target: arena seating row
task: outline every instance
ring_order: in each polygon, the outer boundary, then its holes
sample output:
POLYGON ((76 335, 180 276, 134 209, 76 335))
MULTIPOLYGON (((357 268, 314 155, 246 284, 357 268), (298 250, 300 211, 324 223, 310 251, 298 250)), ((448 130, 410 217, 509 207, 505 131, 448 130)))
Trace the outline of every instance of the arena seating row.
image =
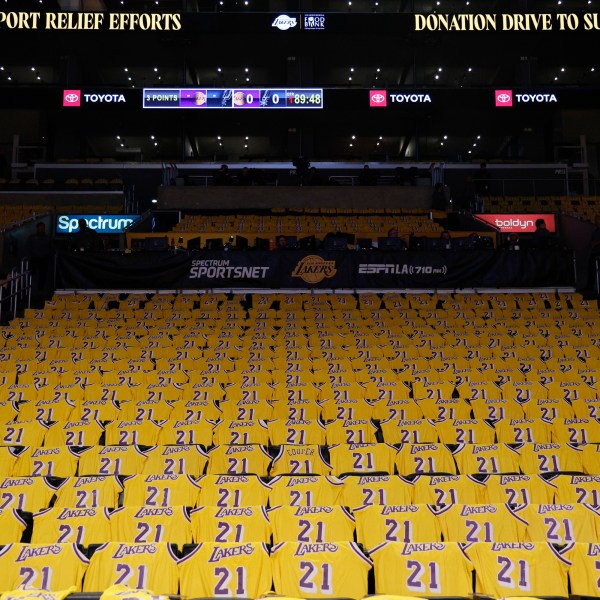
POLYGON ((21 585, 100 592, 117 583, 191 597, 255 597, 268 592, 299 598, 362 598, 369 594, 428 596, 599 595, 596 572, 599 478, 596 411, 599 401, 596 378, 600 345, 598 308, 575 294, 430 295, 426 294, 90 294, 56 295, 43 310, 30 310, 1 330, 2 427, 0 503, 7 524, 17 521, 16 535, 0 549, 0 587, 9 590, 21 585), (88 521, 100 546, 85 537, 88 521))
POLYGON ((595 562, 592 545, 581 543, 570 544, 559 550, 549 543, 493 543, 479 542, 466 545, 437 542, 411 544, 387 542, 371 550, 368 556, 355 542, 336 541, 315 543, 283 542, 270 547, 260 543, 201 543, 193 546, 180 558, 168 543, 135 543, 109 542, 94 549, 89 559, 75 544, 33 545, 13 544, 5 546, 0 557, 2 589, 15 589, 19 585, 44 587, 55 591, 69 589, 96 592, 110 588, 114 579, 121 585, 192 598, 223 597, 259 598, 274 588, 276 594, 298 598, 352 598, 358 600, 368 595, 370 579, 376 594, 457 597, 471 597, 475 591, 498 599, 508 594, 567 597, 569 582, 574 593, 585 594, 594 587, 589 578, 590 566, 595 562))
POLYGON ((332 213, 328 215, 321 214, 309 215, 233 215, 229 214, 219 215, 185 215, 179 223, 173 228, 173 232, 213 233, 235 231, 239 233, 275 234, 279 233, 324 235, 328 232, 346 232, 356 234, 365 233, 385 235, 391 227, 396 227, 399 231, 416 233, 441 232, 443 228, 426 214, 416 215, 389 213, 385 215, 374 214, 370 215, 364 214, 345 215, 332 213))
POLYGON ((252 474, 241 475, 231 474, 220 475, 206 474, 196 478, 188 474, 171 474, 137 473, 133 475, 85 475, 62 478, 38 476, 34 477, 2 477, 0 486, 3 491, 2 509, 13 509, 36 513, 49 507, 114 508, 125 506, 186 506, 192 508, 211 506, 237 508, 251 506, 272 507, 279 506, 344 506, 353 511, 363 506, 430 505, 440 507, 452 505, 508 504, 512 506, 535 504, 573 505, 579 503, 600 507, 600 478, 596 475, 578 475, 562 473, 546 473, 539 475, 510 474, 464 475, 418 475, 406 477, 376 473, 345 475, 339 478, 326 475, 284 475, 268 478, 252 474))
POLYGON ((58 191, 92 191, 123 191, 124 180, 120 177, 113 177, 109 178, 105 177, 83 177, 79 178, 75 177, 68 177, 63 181, 56 181, 56 179, 49 177, 42 179, 31 177, 26 178, 15 177, 8 179, 4 178, 0 178, 0 190, 16 192, 23 191, 31 192, 58 191))
MULTIPOLYGON (((81 448, 65 445, 61 446, 27 447, 18 451, 12 446, 1 446, 2 475, 19 477, 48 476, 70 477, 75 475, 116 474, 130 475, 155 469, 168 474, 188 474, 197 477, 203 474, 257 474, 261 476, 274 476, 284 474, 319 474, 341 476, 348 473, 380 473, 405 475, 442 473, 463 475, 512 473, 535 474, 562 472, 597 475, 600 469, 597 462, 600 451, 598 444, 549 444, 525 443, 517 445, 499 444, 457 444, 452 450, 440 443, 402 444, 398 447, 387 444, 341 444, 325 447, 314 444, 285 444, 273 450, 259 444, 220 444, 205 452, 200 445, 185 443, 153 446, 145 451, 131 441, 137 438, 128 421, 118 435, 121 444, 81 448)), ((186 432, 189 426, 187 421, 186 426, 174 433, 186 432)), ((88 421, 77 427, 89 427, 88 421)))
POLYGON ((120 206, 94 205, 37 204, 17 204, 12 201, 10 205, 4 204, 0 204, 0 228, 8 228, 22 224, 25 220, 42 216, 54 211, 55 212, 78 214, 105 214, 108 210, 111 214, 123 212, 120 206))
POLYGON ((579 195, 565 196, 545 196, 493 196, 484 199, 485 212, 498 213, 510 213, 514 212, 533 213, 555 212, 569 215, 591 221, 600 213, 600 197, 579 195))
MULTIPOLYGON (((211 404, 193 404, 194 401, 164 404, 164 409, 170 411, 167 419, 155 421, 153 414, 142 401, 139 413, 127 418, 129 406, 136 410, 135 402, 114 407, 121 419, 99 422, 100 413, 92 414, 86 409, 102 398, 97 398, 82 402, 70 420, 53 420, 46 409, 39 408, 45 401, 30 401, 31 411, 14 414, 11 419, 0 424, 0 446, 56 447, 62 445, 97 445, 140 444, 148 446, 176 444, 180 440, 207 448, 224 444, 257 444, 265 446, 279 446, 287 444, 310 444, 330 447, 337 444, 367 444, 384 443, 395 445, 410 443, 441 443, 445 445, 470 444, 519 444, 523 443, 552 444, 577 444, 600 443, 597 419, 599 400, 577 405, 591 413, 584 416, 560 417, 551 422, 548 418, 505 417, 496 420, 450 417, 434 421, 409 415, 393 415, 382 421, 360 415, 326 420, 307 418, 289 403, 278 403, 276 409, 282 416, 286 410, 290 414, 272 419, 212 419, 198 412, 218 411, 221 417, 223 409, 211 404)), ((411 408, 418 410, 418 404, 408 400, 390 405, 385 400, 376 409, 390 413, 411 408)), ((344 409, 347 413, 350 407, 340 404, 344 409)), ((74 407, 65 402, 68 411, 74 407)))

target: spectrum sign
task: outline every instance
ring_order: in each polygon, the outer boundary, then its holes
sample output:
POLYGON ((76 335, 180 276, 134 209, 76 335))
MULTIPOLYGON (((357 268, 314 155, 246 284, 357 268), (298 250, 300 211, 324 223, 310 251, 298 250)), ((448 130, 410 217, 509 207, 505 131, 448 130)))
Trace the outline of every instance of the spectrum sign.
POLYGON ((534 214, 527 213, 525 214, 515 213, 489 214, 478 214, 474 215, 477 219, 490 225, 503 233, 533 233, 536 229, 535 223, 537 219, 543 219, 549 232, 554 233, 556 230, 556 224, 555 215, 546 213, 534 214))
POLYGON ((98 234, 113 234, 122 233, 127 227, 140 218, 140 215, 112 215, 108 214, 96 215, 88 214, 84 215, 70 214, 59 214, 56 223, 56 233, 61 234, 69 234, 79 231, 78 219, 85 219, 90 229, 94 229, 98 234))

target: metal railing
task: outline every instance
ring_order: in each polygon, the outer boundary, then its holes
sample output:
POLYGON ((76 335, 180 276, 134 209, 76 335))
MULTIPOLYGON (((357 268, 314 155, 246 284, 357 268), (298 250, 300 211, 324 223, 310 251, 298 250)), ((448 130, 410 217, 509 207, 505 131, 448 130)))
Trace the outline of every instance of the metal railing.
POLYGON ((6 307, 8 310, 10 319, 14 319, 17 314, 17 310, 19 306, 25 306, 30 307, 31 303, 32 280, 28 257, 24 257, 19 266, 13 268, 5 279, 0 282, 0 322, 3 322, 6 307))
MULTIPOLYGON (((360 176, 356 175, 329 175, 329 181, 338 185, 360 185, 360 176)), ((394 175, 378 175, 375 179, 373 185, 392 185, 396 183, 396 179, 394 175)))
POLYGON ((473 180, 476 195, 487 196, 529 196, 533 197, 538 196, 565 196, 569 194, 570 189, 569 182, 565 179, 548 179, 534 178, 514 179, 492 179, 487 181, 488 189, 487 194, 478 194, 479 188, 480 180, 473 180))

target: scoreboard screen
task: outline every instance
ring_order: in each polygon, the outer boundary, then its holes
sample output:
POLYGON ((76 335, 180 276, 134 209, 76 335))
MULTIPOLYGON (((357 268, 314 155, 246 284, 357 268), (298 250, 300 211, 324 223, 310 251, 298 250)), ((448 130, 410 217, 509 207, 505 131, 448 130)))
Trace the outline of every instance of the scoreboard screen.
POLYGON ((319 109, 323 108, 323 89, 301 88, 286 89, 282 88, 207 89, 187 88, 165 89, 159 89, 143 88, 143 108, 170 109, 232 109, 255 108, 281 109, 290 108, 319 109))

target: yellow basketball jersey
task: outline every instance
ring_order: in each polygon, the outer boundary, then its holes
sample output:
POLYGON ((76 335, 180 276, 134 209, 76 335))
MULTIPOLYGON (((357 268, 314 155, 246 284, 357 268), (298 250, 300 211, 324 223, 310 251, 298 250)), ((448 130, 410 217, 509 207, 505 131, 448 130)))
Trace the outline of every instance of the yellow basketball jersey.
MULTIPOLYGON (((0 444, 4 446, 23 446, 38 447, 42 446, 47 438, 48 430, 52 429, 46 422, 38 420, 32 420, 30 421, 10 421, 0 424, 0 444)), ((58 445, 62 443, 50 443, 46 441, 45 445, 53 446, 58 445)))
POLYGON ((438 421, 435 426, 439 434, 440 441, 444 444, 493 444, 495 440, 495 429, 486 421, 475 419, 455 419, 451 420, 438 421))
POLYGON ((565 547, 561 554, 564 558, 570 562, 569 570, 570 590, 573 595, 581 596, 598 597, 600 594, 600 544, 594 543, 574 543, 565 547))
POLYGON ((583 449, 567 444, 558 444, 554 443, 546 444, 526 443, 518 447, 520 458, 520 467, 522 472, 526 474, 547 473, 566 471, 571 471, 583 473, 583 449))
POLYGON ((256 420, 237 420, 233 421, 229 420, 223 420, 218 422, 213 429, 213 441, 214 445, 239 444, 260 444, 266 446, 269 444, 268 427, 266 421, 258 419, 256 420))
POLYGON ((324 445, 326 441, 326 430, 324 425, 318 420, 286 419, 273 419, 268 422, 269 439, 271 444, 276 445, 285 445, 283 444, 296 445, 313 444, 324 445))
MULTIPOLYGON (((4 422, 9 422, 14 421, 18 419, 18 405, 16 401, 10 401, 3 398, 0 402, 0 419, 4 422)), ((0 390, 3 390, 4 386, 0 385, 0 390)), ((0 371, 0 380, 3 376, 0 371)))
POLYGON ((274 589, 277 594, 302 598, 321 598, 325 596, 333 596, 360 599, 367 595, 367 579, 372 563, 354 542, 331 542, 317 543, 283 542, 274 546, 271 551, 274 589))
POLYGON ((127 477, 124 481, 124 487, 123 506, 155 506, 159 507, 180 506, 196 507, 200 491, 200 486, 190 474, 177 475, 170 475, 164 474, 140 474, 127 477))
POLYGON ((573 402, 572 403, 574 412, 576 418, 600 419, 600 401, 596 398, 583 398, 573 402))
POLYGON ((168 542, 176 545, 181 549, 184 544, 192 543, 192 533, 190 515, 184 506, 147 506, 124 506, 113 511, 110 516, 110 537, 111 541, 135 543, 145 543, 168 542))
POLYGON ((24 421, 33 420, 56 421, 68 421, 76 405, 75 401, 68 401, 60 397, 57 398, 43 399, 23 403, 19 408, 19 420, 24 421))
POLYGON ((281 505, 298 506, 331 506, 339 503, 340 495, 344 484, 335 477, 323 475, 282 475, 273 478, 270 482, 271 489, 269 493, 269 505, 273 507, 281 505))
POLYGON ((173 595, 178 593, 178 579, 177 558, 170 546, 167 542, 141 544, 131 543, 110 542, 97 548, 91 558, 85 577, 83 587, 83 592, 100 592, 113 585, 127 585, 133 588, 150 589, 159 594, 173 595))
POLYGON ((600 523, 600 517, 597 510, 587 504, 530 504, 519 509, 518 514, 525 520, 527 527, 527 536, 526 541, 537 542, 546 542, 556 544, 567 544, 573 542, 598 542, 598 527, 600 523))
POLYGON ((107 508, 77 508, 53 507, 42 511, 33 515, 33 531, 30 543, 38 544, 61 543, 73 543, 85 546, 92 544, 101 544, 111 540, 111 531, 109 519, 109 513, 107 508))
POLYGON ((485 501, 485 486, 477 479, 469 475, 419 475, 411 481, 412 495, 412 502, 418 504, 422 503, 439 506, 454 504, 477 504, 485 501))
POLYGON ((282 400, 274 402, 272 407, 271 420, 316 421, 320 419, 322 412, 322 407, 319 401, 307 399, 298 399, 296 400, 282 400))
POLYGON ((273 413, 273 406, 268 399, 261 396, 256 390, 252 392, 243 392, 250 394, 248 398, 234 399, 228 399, 219 403, 219 408, 222 412, 222 419, 231 420, 253 420, 258 419, 267 420, 274 418, 273 413))
POLYGON ((72 414, 73 420, 90 421, 94 420, 103 421, 114 421, 120 419, 120 409, 117 402, 109 399, 93 398, 86 398, 83 402, 78 403, 72 414))
POLYGON ((435 512, 428 504, 406 504, 404 505, 380 505, 362 506, 353 510, 356 526, 357 542, 367 549, 371 549, 386 542, 430 542, 441 541, 441 531, 439 522, 435 512))
POLYGON ((409 390, 403 383, 399 383, 390 397, 389 392, 384 396, 374 403, 373 414, 373 418, 382 421, 407 420, 415 420, 424 419, 423 411, 419 404, 413 400, 408 398, 409 390))
POLYGON ((19 456, 15 448, 7 446, 0 446, 0 477, 12 477, 15 471, 15 467, 17 463, 19 456))
POLYGON ((397 453, 395 461, 399 475, 424 474, 456 474, 457 470, 453 457, 447 446, 437 443, 429 443, 425 444, 403 444, 397 453))
POLYGON ((470 402, 473 409, 474 418, 481 420, 485 419, 495 421, 502 419, 521 419, 525 416, 522 406, 513 399, 497 397, 498 398, 478 398, 470 402))
POLYGON ((0 509, 19 509, 25 511, 34 513, 40 510, 48 507, 52 498, 56 492, 56 488, 51 485, 46 477, 9 477, 3 479, 0 484, 0 509))
POLYGON ((82 591, 82 580, 88 566, 88 560, 81 552, 75 544, 27 544, 19 543, 4 546, 0 551, 0 590, 14 590, 19 588, 38 589, 46 589, 52 591, 58 591, 74 586, 76 591, 82 591))
POLYGON ((471 419, 471 407, 465 400, 458 398, 451 398, 449 395, 447 398, 433 399, 424 399, 418 400, 418 404, 426 419, 434 421, 449 419, 471 419))
POLYGON ((194 550, 179 560, 180 594, 189 598, 202 597, 229 597, 258 598, 270 591, 272 586, 272 571, 268 550, 265 544, 248 542, 243 544, 232 543, 224 544, 205 542, 199 544, 194 550))
POLYGON ((83 451, 80 456, 78 475, 133 475, 141 472, 147 456, 137 445, 129 445, 127 446, 93 446, 83 451))
POLYGON ((438 515, 444 541, 467 543, 480 542, 506 542, 525 541, 525 530, 526 522, 506 504, 482 504, 474 505, 454 504, 439 509, 438 515))
POLYGON ((264 446, 260 445, 222 445, 213 447, 208 453, 208 462, 207 473, 212 474, 254 474, 260 476, 267 476, 272 457, 264 446))
POLYGON ((392 420, 381 421, 380 426, 384 441, 389 444, 420 443, 439 442, 439 434, 436 424, 432 421, 425 419, 406 420, 404 419, 390 419, 392 420))
POLYGON ((191 525, 194 542, 236 543, 257 542, 271 543, 271 525, 265 506, 250 506, 234 508, 209 506, 203 506, 191 511, 191 525))
POLYGON ((327 444, 331 446, 337 444, 358 444, 367 443, 369 444, 377 442, 376 436, 377 428, 371 419, 336 419, 325 424, 326 432, 327 444))
MULTIPOLYGON (((354 397, 334 399, 328 396, 327 400, 321 403, 322 409, 322 417, 325 421, 342 420, 369 420, 373 418, 373 405, 364 399, 354 397)), ((355 384, 359 389, 359 384, 355 384)), ((364 394, 364 390, 361 392, 364 394)))
POLYGON ((502 419, 494 423, 498 443, 505 443, 518 444, 526 442, 534 442, 543 444, 550 442, 550 428, 549 424, 541 419, 523 418, 521 419, 502 419))
POLYGON ((13 509, 0 509, 0 545, 21 542, 23 532, 25 531, 27 524, 16 509, 12 508, 13 509))
POLYGON ((397 450, 394 446, 386 443, 377 443, 373 444, 340 444, 329 447, 330 459, 333 474, 337 476, 347 473, 368 473, 377 471, 390 474, 394 474, 394 461, 396 456, 397 450))
POLYGON ((186 421, 194 420, 201 421, 217 421, 223 417, 223 413, 218 407, 216 399, 209 399, 192 397, 188 399, 178 401, 174 403, 173 408, 169 416, 171 420, 186 421))
POLYGON ((59 446, 57 447, 26 448, 19 456, 13 472, 15 476, 46 476, 67 477, 74 476, 77 471, 79 456, 70 446, 59 446))
MULTIPOLYGON (((224 398, 224 390, 222 386, 227 379, 225 375, 217 373, 200 375, 195 372, 190 374, 190 382, 182 384, 182 397, 180 401, 186 403, 190 401, 218 401, 224 398)), ((204 418, 209 418, 206 414, 204 418)))
POLYGON ((44 446, 53 447, 66 445, 73 446, 91 446, 99 443, 100 437, 104 431, 104 427, 100 422, 92 420, 93 421, 81 421, 59 422, 54 423, 47 431, 44 442, 44 446))
POLYGON ((267 512, 273 528, 273 543, 277 544, 286 541, 313 543, 348 541, 354 541, 355 520, 351 513, 344 507, 340 505, 324 506, 291 506, 283 505, 273 507, 267 512))
POLYGON ((519 473, 519 455, 517 451, 507 444, 489 444, 485 445, 477 444, 459 444, 455 449, 453 453, 460 474, 519 473))
POLYGON ((203 420, 195 420, 183 421, 170 419, 159 423, 161 428, 159 433, 157 445, 201 445, 206 448, 212 445, 214 423, 203 420))
POLYGON ((387 542, 369 551, 374 564, 375 588, 376 594, 387 594, 430 597, 437 596, 457 596, 466 597, 472 594, 472 574, 473 566, 458 543, 427 542, 421 543, 387 542))
MULTIPOLYGON (((419 380, 415 380, 412 385, 413 391, 413 396, 421 405, 424 401, 427 404, 440 400, 452 399, 455 386, 454 383, 445 380, 433 381, 429 379, 429 372, 426 378, 419 380)), ((466 418, 461 415, 451 416, 447 415, 442 418, 466 418)), ((427 418, 436 418, 426 415, 427 418)), ((434 371, 432 375, 437 375, 434 371)))
POLYGON ((600 465, 597 458, 600 456, 600 444, 589 443, 578 447, 581 451, 582 463, 583 472, 590 475, 600 475, 600 465))
POLYGON ((600 422, 591 418, 556 418, 551 427, 551 431, 552 441, 556 443, 580 444, 595 443, 600 442, 600 422))
POLYGON ((352 510, 357 507, 375 505, 402 505, 411 503, 411 484, 397 475, 356 474, 343 477, 343 489, 339 500, 340 504, 350 507, 352 510))
POLYGON ((147 458, 143 465, 142 474, 155 474, 178 475, 187 474, 196 478, 204 474, 208 460, 208 456, 201 446, 197 445, 170 445, 168 446, 155 446, 146 451, 147 458))
POLYGON ((76 591, 75 585, 61 591, 35 590, 27 590, 21 589, 4 592, 0 595, 0 600, 63 600, 76 591))
POLYGON ((119 502, 119 495, 123 490, 123 486, 117 476, 92 476, 88 477, 82 476, 69 478, 61 482, 57 488, 57 497, 53 507, 86 509, 87 508, 97 508, 101 507, 114 508, 118 506, 119 502))
MULTIPOLYGON (((556 503, 561 504, 585 503, 596 507, 600 506, 600 476, 596 475, 573 475, 561 474, 551 479, 551 483, 556 489, 555 499, 556 503)), ((539 503, 551 503, 551 499, 547 501, 539 503)))
MULTIPOLYGON (((120 402, 121 414, 121 418, 127 421, 140 420, 161 421, 169 419, 172 412, 174 403, 178 400, 175 394, 172 402, 161 398, 151 398, 150 394, 158 395, 162 396, 163 392, 153 392, 147 391, 148 396, 142 399, 126 402, 120 402)), ((165 386, 167 390, 171 391, 171 386, 165 386)))
MULTIPOLYGON (((551 423, 557 418, 574 418, 574 413, 573 408, 569 403, 557 398, 551 397, 545 399, 535 399, 522 403, 522 407, 526 418, 541 419, 546 422, 551 423)), ((514 417, 518 419, 523 417, 514 417)))
POLYGON ((568 596, 567 576, 569 563, 549 544, 544 542, 536 543, 494 543, 478 542, 467 547, 466 552, 475 567, 476 576, 475 593, 489 595, 495 598, 518 596, 568 596))
POLYGON ((554 499, 555 487, 539 475, 500 474, 498 475, 487 475, 483 481, 488 502, 493 503, 505 503, 511 505, 520 505, 534 503, 550 503, 554 499))
POLYGON ((105 445, 137 445, 154 446, 157 442, 161 427, 157 422, 150 420, 117 420, 107 424, 106 428, 105 445))
POLYGON ((331 472, 331 466, 325 459, 321 450, 321 446, 315 445, 300 445, 296 446, 282 445, 274 458, 270 470, 270 476, 276 476, 285 474, 292 475, 306 474, 323 475, 329 475, 331 472))
POLYGON ((197 480, 201 490, 197 506, 240 507, 260 505, 266 506, 271 489, 270 485, 264 482, 259 476, 250 474, 246 475, 226 475, 208 474, 197 480))

